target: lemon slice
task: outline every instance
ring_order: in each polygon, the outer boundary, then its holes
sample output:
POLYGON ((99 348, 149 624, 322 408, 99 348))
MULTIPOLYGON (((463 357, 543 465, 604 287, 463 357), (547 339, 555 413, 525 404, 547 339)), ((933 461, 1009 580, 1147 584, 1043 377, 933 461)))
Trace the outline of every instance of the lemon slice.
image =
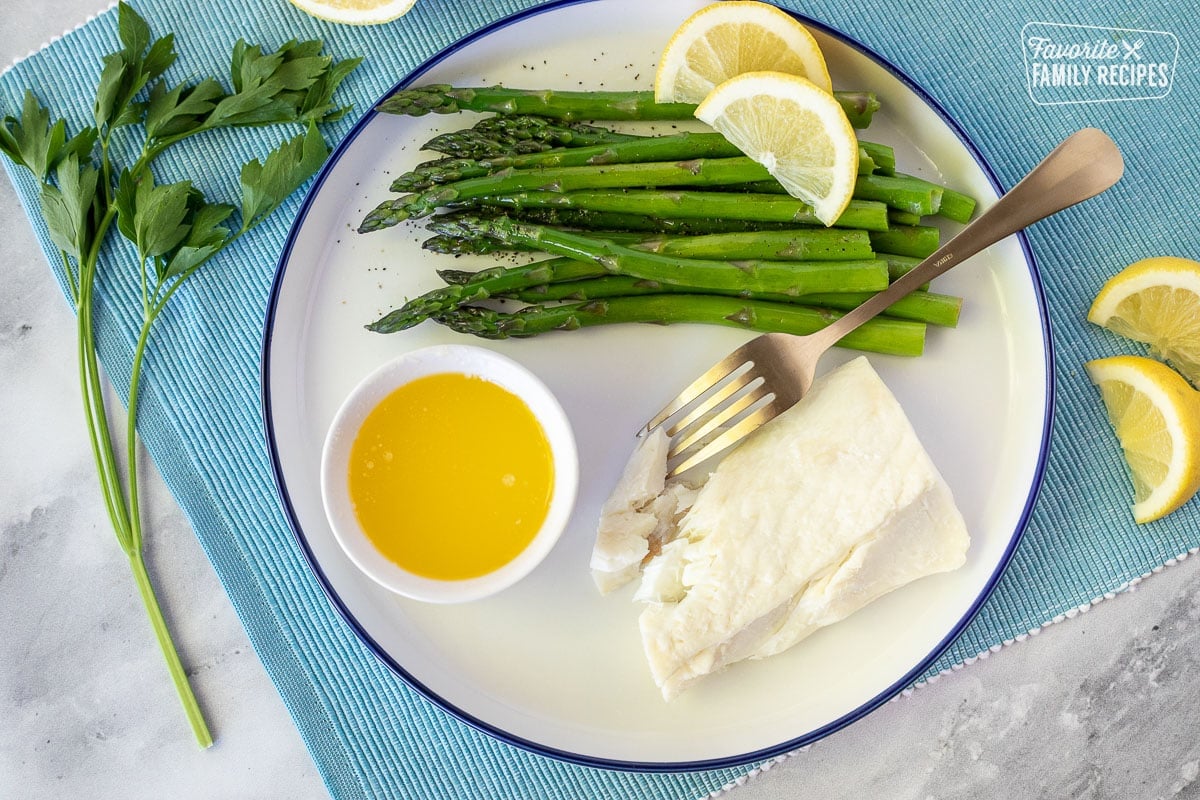
POLYGON ((1169 362, 1194 384, 1200 384, 1200 262, 1174 257, 1153 257, 1136 262, 1109 279, 1097 295, 1088 314, 1088 320, 1122 336, 1148 344, 1152 355, 1169 362))
POLYGON ((686 20, 670 39, 660 60, 655 79, 655 100, 660 103, 671 102, 700 103, 715 86, 742 73, 757 71, 777 71, 806 77, 827 92, 833 91, 830 76, 818 44, 810 32, 794 18, 774 6, 758 2, 731 1, 717 3, 704 7, 686 20))
POLYGON ((811 205, 817 217, 826 225, 831 225, 846 208, 854 191, 858 168, 858 141, 843 109, 833 96, 802 77, 774 72, 752 72, 742 74, 718 85, 696 109, 695 116, 721 133, 745 154, 764 165, 791 195, 811 205))
POLYGON ((395 19, 406 13, 415 4, 415 0, 289 0, 294 6, 313 16, 333 22, 356 25, 366 25, 384 23, 395 19))
POLYGON ((1186 503, 1200 487, 1200 402, 1198 393, 1175 371, 1154 359, 1138 356, 1117 356, 1088 362, 1085 367, 1093 383, 1098 387, 1112 426, 1121 445, 1134 485, 1133 517, 1139 524, 1158 519, 1186 503))

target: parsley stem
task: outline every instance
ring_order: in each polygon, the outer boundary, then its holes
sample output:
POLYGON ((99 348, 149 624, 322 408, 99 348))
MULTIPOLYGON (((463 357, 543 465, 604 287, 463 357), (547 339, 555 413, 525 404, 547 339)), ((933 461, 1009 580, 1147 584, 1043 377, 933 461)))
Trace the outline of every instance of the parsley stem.
POLYGON ((93 384, 90 366, 90 315, 89 306, 80 304, 77 310, 77 341, 81 391, 87 429, 94 459, 96 463, 101 491, 112 526, 124 550, 128 553, 128 524, 122 515, 124 510, 118 501, 119 487, 115 487, 112 478, 113 466, 105 454, 105 448, 101 446, 100 421, 104 415, 103 399, 98 395, 102 388, 93 384))
POLYGON ((138 494, 136 447, 137 443, 136 422, 137 391, 145 348, 151 325, 161 305, 145 317, 139 339, 133 366, 127 414, 127 495, 123 495, 108 418, 103 383, 98 367, 92 314, 95 282, 101 246, 116 215, 116 209, 109 204, 97 228, 93 245, 80 269, 77 315, 81 383, 86 419, 102 493, 114 532, 128 559, 150 621, 176 690, 197 741, 204 748, 211 746, 213 739, 171 637, 145 566, 138 494))
POLYGON ((196 739, 202 748, 209 748, 213 743, 213 739, 197 700, 191 688, 189 680, 180 660, 146 568, 141 548, 129 555, 129 562, 142 599, 173 681, 196 739))
POLYGON ((127 438, 127 499, 131 522, 131 541, 134 549, 141 551, 143 542, 138 485, 137 454, 138 440, 136 426, 140 379, 145 351, 152 325, 157 315, 147 308, 135 350, 132 364, 126 426, 127 438))
POLYGON ((97 466, 101 488, 114 530, 123 548, 128 554, 131 544, 130 525, 128 511, 124 503, 120 501, 120 480, 107 416, 103 382, 99 372, 94 336, 93 317, 93 298, 100 246, 115 216, 115 210, 110 205, 98 226, 93 246, 84 256, 84 263, 80 264, 77 312, 77 324, 82 391, 87 425, 97 466))
POLYGON ((73 303, 78 307, 79 297, 79 292, 78 281, 76 277, 67 253, 65 251, 59 250, 63 268, 63 273, 69 289, 69 295, 73 303))

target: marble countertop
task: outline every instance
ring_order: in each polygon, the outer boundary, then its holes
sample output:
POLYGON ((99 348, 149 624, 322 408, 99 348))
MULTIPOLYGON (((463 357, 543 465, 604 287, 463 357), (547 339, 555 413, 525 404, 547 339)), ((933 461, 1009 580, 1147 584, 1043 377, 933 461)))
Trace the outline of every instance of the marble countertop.
MULTIPOLYGON (((0 674, 0 798, 321 798, 328 793, 201 549, 165 488, 146 470, 143 502, 154 532, 146 550, 172 629, 218 742, 208 751, 197 749, 180 710, 98 495, 77 396, 73 321, 7 181, 0 181, 0 376, 0 674)), ((835 798, 1042 797, 1200 797, 1200 703, 1200 558, 1188 558, 1136 584, 1128 591, 894 701, 854 725, 779 763, 728 793, 735 800, 775 800, 806 796, 835 798)), ((105 7, 105 0, 63 0, 49 13, 30 14, 15 0, 0 0, 6 35, 0 38, 0 64, 7 64, 105 7)))

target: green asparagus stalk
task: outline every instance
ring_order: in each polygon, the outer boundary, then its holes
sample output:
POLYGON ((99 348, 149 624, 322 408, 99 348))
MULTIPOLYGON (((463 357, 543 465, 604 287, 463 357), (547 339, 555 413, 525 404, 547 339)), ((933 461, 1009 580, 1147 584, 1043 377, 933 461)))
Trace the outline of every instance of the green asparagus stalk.
MULTIPOLYGON (((594 166, 619 163, 634 163, 720 157, 738 157, 743 153, 719 134, 682 133, 655 137, 645 137, 638 140, 586 147, 560 148, 528 153, 507 153, 478 158, 447 158, 424 162, 394 179, 389 188, 395 192, 421 192, 434 186, 493 174, 505 169, 525 169, 570 166, 594 166)), ((868 175, 875 171, 876 165, 864 148, 859 149, 859 175, 868 175)), ((767 191, 784 191, 777 181, 767 182, 767 191)))
POLYGON ((471 128, 446 132, 436 136, 424 144, 422 148, 458 158, 482 158, 501 154, 534 153, 558 147, 575 147, 601 145, 641 138, 634 134, 619 133, 606 128, 574 122, 567 122, 528 115, 485 117, 471 128))
POLYGON ((944 186, 941 206, 937 214, 947 219, 964 224, 970 221, 974 213, 977 202, 972 196, 944 186))
POLYGON ((490 175, 505 169, 555 168, 573 166, 595 166, 626 163, 663 162, 708 158, 724 158, 741 157, 742 153, 719 133, 686 133, 649 137, 636 137, 626 141, 580 147, 470 159, 459 158, 428 162, 395 179, 390 188, 397 192, 412 192, 421 191, 435 185, 490 175))
POLYGON ((402 306, 367 326, 368 330, 378 333, 393 333, 410 328, 439 313, 469 303, 482 301, 498 295, 557 280, 575 280, 597 277, 608 274, 606 268, 594 263, 561 257, 531 264, 508 267, 498 267, 468 274, 467 280, 433 290, 410 300, 402 306))
POLYGON ((514 250, 493 240, 485 239, 470 239, 444 234, 438 234, 423 241, 421 247, 427 251, 440 254, 457 256, 468 255, 490 255, 498 253, 510 252, 514 250))
POLYGON ((584 189, 613 189, 658 186, 708 186, 741 183, 770 178, 766 168, 751 158, 742 156, 733 158, 709 158, 681 161, 565 167, 531 170, 510 170, 432 188, 426 191, 385 201, 367 216, 359 227, 360 234, 392 226, 407 219, 428 216, 441 207, 481 197, 530 190, 546 190, 561 193, 584 189))
MULTIPOLYGON (((952 221, 965 224, 972 218, 977 204, 975 198, 952 188, 928 182, 932 186, 937 186, 941 191, 940 205, 933 213, 952 221)), ((902 173, 894 172, 893 164, 893 173, 896 178, 913 181, 924 181, 924 179, 902 173)), ((904 220, 896 219, 902 224, 919 224, 919 220, 904 220)))
MULTIPOLYGON (((508 267, 498 267, 480 271, 444 269, 437 270, 437 274, 448 284, 461 285, 488 278, 496 270, 520 270, 540 266, 550 270, 547 282, 557 282, 584 279, 609 274, 606 270, 593 273, 559 272, 557 262, 562 261, 576 265, 585 262, 576 262, 572 259, 554 258, 528 265, 508 267)), ((922 259, 879 252, 876 257, 883 260, 888 264, 889 282, 895 281, 919 264, 922 259)), ((918 287, 916 291, 927 291, 929 287, 928 283, 918 287)))
MULTIPOLYGON (((502 295, 547 283, 566 282, 602 277, 611 274, 600 265, 564 257, 555 257, 528 264, 494 267, 477 271, 448 269, 436 269, 438 276, 450 286, 459 286, 485 289, 489 298, 493 293, 502 295), (492 281, 502 276, 511 276, 508 288, 501 289, 492 281)), ((440 289, 427 294, 432 295, 440 289)))
MULTIPOLYGON (((788 221, 777 222, 696 216, 692 217, 668 217, 647 213, 611 211, 544 205, 546 206, 508 207, 505 213, 514 218, 532 223, 597 231, 661 232, 682 235, 700 235, 716 233, 795 229, 797 223, 788 221)), ((469 212, 475 214, 488 209, 480 208, 469 212)), ((888 215, 885 211, 882 221, 886 225, 888 215)))
MULTIPOLYGON (((569 192, 531 191, 503 192, 475 198, 475 206, 496 206, 516 211, 518 216, 530 209, 545 208, 608 212, 676 220, 697 219, 752 222, 751 230, 763 223, 783 223, 786 228, 801 225, 823 226, 813 212, 811 206, 787 195, 765 194, 746 194, 712 191, 651 189, 645 190, 629 189, 620 191, 602 191, 584 190, 569 192)), ((888 230, 887 205, 875 201, 853 200, 833 227, 880 231, 888 230)))
MULTIPOLYGON (((855 185, 854 198, 866 200, 875 200, 886 203, 892 211, 907 215, 909 219, 919 220, 923 217, 939 213, 945 188, 920 179, 909 176, 898 176, 878 175, 860 171, 855 185)), ((757 193, 786 193, 786 189, 774 178, 746 184, 730 185, 722 188, 729 190, 757 193)))
POLYGON ((873 248, 877 251, 919 258, 924 258, 932 254, 940 245, 940 230, 932 226, 917 226, 891 225, 887 231, 870 231, 869 235, 873 248))
MULTIPOLYGON (((607 275, 602 277, 542 284, 537 286, 497 293, 496 297, 508 297, 532 304, 567 301, 574 302, 620 297, 659 294, 723 294, 703 287, 679 286, 617 275, 607 275)), ((929 292, 914 292, 900 299, 884 311, 882 315, 953 328, 957 325, 962 303, 961 298, 929 292)), ((813 294, 794 297, 765 293, 748 294, 748 299, 765 300, 847 311, 855 308, 874 294, 867 292, 813 294)))
POLYGON ((895 174, 896 162, 894 149, 890 146, 882 144, 860 140, 859 147, 871 160, 875 167, 875 173, 889 175, 895 174))
MULTIPOLYGON (((443 172, 468 177, 477 176, 479 167, 490 167, 489 172, 505 167, 560 166, 593 163, 679 159, 717 155, 719 152, 683 152, 643 158, 624 154, 641 152, 637 144, 654 145, 658 140, 689 139, 699 142, 717 136, 725 146, 720 152, 730 156, 742 155, 724 137, 714 133, 688 133, 650 136, 619 133, 602 128, 575 123, 556 129, 559 124, 552 120, 530 116, 485 118, 470 129, 452 131, 439 135, 422 146, 452 158, 425 162, 414 168, 411 179, 405 176, 402 186, 412 185, 413 189, 393 187, 393 191, 414 191, 425 187, 418 184, 428 180, 429 185, 460 179, 443 177, 443 172), (607 145, 630 145, 631 149, 619 148, 611 157, 589 160, 568 154, 570 150, 594 148, 602 155, 607 145), (497 123, 504 123, 508 133, 501 135, 483 131, 484 126, 497 127, 497 123), (552 132, 560 146, 552 146, 547 139, 552 132), (465 161, 495 162, 495 164, 467 165, 465 161), (525 159, 541 154, 545 161, 540 158, 525 159), (511 163, 503 163, 508 158, 517 159, 511 163), (577 128, 586 128, 586 133, 578 132, 577 128)), ((893 174, 895 169, 895 152, 890 146, 860 140, 859 147, 859 174, 893 174)))
POLYGON ((889 209, 888 214, 889 222, 894 225, 921 225, 923 221, 920 215, 894 209, 889 209))
MULTIPOLYGON (((889 275, 889 280, 893 282, 920 264, 923 259, 910 256, 891 253, 879 252, 876 257, 884 260, 888 265, 889 275)), ((929 289, 929 284, 927 283, 918 288, 918 292, 929 289)))
MULTIPOLYGON (((617 232, 605 232, 593 235, 640 251, 692 258, 789 260, 812 261, 871 259, 875 257, 869 232, 851 229, 810 227, 758 232, 739 232, 690 236, 617 232)), ((426 228, 443 236, 445 240, 462 243, 464 247, 454 249, 455 254, 495 252, 496 241, 474 235, 471 227, 458 225, 453 214, 430 220, 426 228), (471 250, 467 245, 482 246, 477 250, 471 250)))
MULTIPOLYGON (((548 190, 566 192, 581 190, 656 187, 727 187, 748 188, 753 192, 783 193, 783 189, 762 164, 746 156, 729 157, 701 157, 684 160, 580 164, 532 169, 506 169, 428 188, 413 194, 387 200, 371 212, 359 227, 361 233, 392 226, 410 218, 428 216, 441 207, 491 195, 530 190, 548 190)), ((935 214, 940 206, 943 189, 918 177, 859 175, 854 193, 856 199, 881 202, 896 210, 921 215, 935 214)), ((401 176, 400 186, 409 185, 409 176, 401 176)))
POLYGON ((827 261, 871 259, 875 257, 869 232, 862 230, 831 228, 805 228, 798 229, 744 233, 711 234, 700 236, 657 235, 628 245, 633 249, 642 251, 689 258, 720 258, 730 260, 755 259, 789 261, 827 261))
POLYGON ((374 332, 391 333, 406 329, 441 311, 515 290, 553 282, 622 274, 663 283, 698 286, 730 294, 762 293, 791 297, 822 292, 857 291, 875 292, 887 286, 888 266, 883 260, 827 262, 779 262, 755 260, 732 262, 679 258, 640 253, 605 241, 593 241, 564 232, 545 229, 544 249, 566 257, 527 265, 487 270, 462 283, 453 283, 414 298, 367 327, 374 332), (579 257, 585 246, 600 254, 595 257, 579 257))
POLYGON ((855 186, 855 197, 860 199, 877 200, 887 203, 891 208, 920 216, 925 216, 937 213, 941 205, 944 192, 943 187, 921 179, 908 176, 860 175, 855 186))
MULTIPOLYGON (((695 105, 683 103, 656 104, 652 91, 566 91, 547 89, 531 90, 502 87, 454 87, 443 83, 399 90, 379 104, 378 110, 385 113, 412 116, 422 116, 429 113, 456 113, 460 111, 488 112, 502 115, 527 114, 568 121, 587 120, 675 120, 692 119, 695 105)), ((880 107, 875 93, 860 91, 839 91, 834 94, 854 128, 869 127, 873 113, 880 107)))
POLYGON ((462 217, 457 221, 462 228, 507 244, 526 245, 553 255, 570 257, 603 265, 608 272, 668 283, 701 285, 738 291, 754 291, 796 295, 830 291, 878 291, 887 286, 887 261, 790 262, 769 260, 747 260, 731 261, 677 257, 637 251, 608 241, 565 230, 519 222, 503 217, 489 219, 462 217))
MULTIPOLYGON (((838 311, 766 301, 711 295, 655 295, 623 297, 552 306, 531 306, 509 313, 473 306, 461 306, 437 315, 434 319, 456 331, 490 339, 532 336, 555 330, 571 330, 598 325, 637 322, 661 324, 696 323, 725 325, 760 332, 782 332, 803 335, 822 329, 842 315, 838 311)), ((918 322, 876 317, 839 340, 839 346, 865 351, 916 357, 923 351, 926 326, 918 322)))

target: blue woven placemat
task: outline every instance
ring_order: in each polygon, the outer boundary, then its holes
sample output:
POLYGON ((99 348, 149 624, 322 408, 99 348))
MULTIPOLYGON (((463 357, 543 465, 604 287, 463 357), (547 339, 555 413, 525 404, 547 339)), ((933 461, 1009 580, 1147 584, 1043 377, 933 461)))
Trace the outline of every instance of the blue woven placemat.
MULTIPOLYGON (((1127 156, 1127 175, 1114 191, 1037 226, 1028 235, 1046 282, 1058 359, 1055 433, 1044 488, 1027 534, 1001 584, 973 624, 929 671, 927 678, 1108 593, 1200 545, 1196 503, 1158 523, 1136 528, 1129 518, 1127 485, 1115 443, 1081 365, 1086 359, 1138 349, 1086 324, 1082 316, 1104 278, 1132 260, 1155 254, 1200 255, 1195 226, 1200 198, 1177 173, 1193 148, 1190 113, 1199 99, 1193 73, 1174 74, 1178 48, 1195 39, 1200 22, 1165 2, 1038 4, 1023 0, 981 9, 953 0, 816 0, 784 4, 848 34, 890 59, 916 80, 956 118, 1009 186, 1065 135, 1088 124, 1110 131, 1127 156)), ((160 471, 186 513, 335 798, 426 797, 608 797, 681 798, 705 795, 741 775, 744 769, 665 775, 617 773, 565 764, 506 746, 450 718, 404 686, 363 647, 329 604, 304 562, 276 498, 264 444, 259 394, 259 346, 275 260, 300 199, 296 195, 281 211, 212 263, 174 299, 156 334, 142 388, 141 433, 160 471)), ((362 111, 397 78, 463 35, 537 3, 530 0, 424 0, 396 23, 373 28, 338 27, 304 16, 280 0, 208 0, 201 9, 182 0, 138 0, 135 5, 159 35, 172 30, 182 55, 173 75, 206 73, 227 60, 228 47, 239 37, 273 47, 291 38, 320 38, 335 57, 368 56, 340 96, 362 111)), ((88 121, 100 57, 115 48, 116 14, 110 10, 0 75, 2 113, 16 110, 26 86, 78 127, 88 121)), ((191 177, 211 196, 236 197, 236 186, 209 166, 262 156, 278 132, 247 130, 204 139, 163 162, 164 177, 191 177)), ((127 255, 114 249, 97 324, 103 361, 115 376, 126 375, 134 341, 135 270, 127 255)), ((8 171, 48 255, 55 252, 36 212, 38 191, 23 171, 8 171)), ((325 132, 332 141, 351 126, 348 118, 325 132)))

